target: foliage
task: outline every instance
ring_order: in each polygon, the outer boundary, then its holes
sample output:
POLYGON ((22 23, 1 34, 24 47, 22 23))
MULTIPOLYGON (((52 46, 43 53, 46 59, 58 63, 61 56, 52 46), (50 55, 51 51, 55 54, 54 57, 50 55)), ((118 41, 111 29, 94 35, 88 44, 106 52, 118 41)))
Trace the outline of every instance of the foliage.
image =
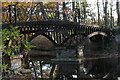
MULTIPOLYGON (((22 36, 24 35, 20 34, 20 30, 18 30, 18 26, 14 27, 10 26, 8 30, 8 28, 3 29, 1 33, 2 35, 2 46, 1 51, 2 49, 2 56, 7 56, 5 55, 10 56, 10 60, 11 59, 14 57, 15 53, 19 54, 20 53, 20 49, 23 44, 24 46, 24 48, 28 50, 30 50, 30 47, 31 49, 29 42, 28 44, 28 39, 27 37, 24 41, 22 38, 22 36)), ((8 66, 8 64, 2 65, 1 63, 0 66, 1 67, 5 70, 8 66)))

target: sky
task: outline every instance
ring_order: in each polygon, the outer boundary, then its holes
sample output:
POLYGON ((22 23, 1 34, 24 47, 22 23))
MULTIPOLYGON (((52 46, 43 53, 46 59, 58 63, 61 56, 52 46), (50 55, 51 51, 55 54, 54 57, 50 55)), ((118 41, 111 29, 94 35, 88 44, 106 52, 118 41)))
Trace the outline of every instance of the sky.
MULTIPOLYGON (((113 5, 113 15, 116 19, 117 18, 116 7, 116 0, 109 0, 108 0, 108 4, 112 3, 110 2, 112 1, 113 5)), ((90 4, 92 4, 92 8, 94 8, 94 12, 97 13, 97 4, 96 6, 97 0, 85 0, 90 4)), ((100 12, 103 12, 103 9, 102 0, 99 0, 100 6, 100 12)), ((111 8, 107 8, 109 9, 111 8)), ((109 6, 110 5, 108 5, 108 6, 109 6)), ((109 11, 110 11, 111 10, 109 10, 109 11)), ((102 13, 102 15, 103 15, 103 14, 102 13)), ((120 0, 119 0, 119 1, 120 1, 120 0)))
MULTIPOLYGON (((92 12, 95 12, 97 14, 97 0, 85 0, 89 3, 87 4, 91 4, 91 7, 89 7, 93 9, 92 12)), ((114 18, 117 18, 116 7, 116 0, 109 0, 108 1, 108 8, 110 12, 110 6, 109 5, 111 2, 112 1, 113 7, 113 14, 114 18)), ((100 10, 102 16, 103 14, 103 8, 102 1, 106 1, 104 0, 98 0, 100 4, 100 10)), ((71 1, 69 2, 78 1, 76 2, 82 1, 86 1, 84 0, 64 0, 67 1, 71 1)), ((97 15, 95 16, 97 17, 97 15)), ((120 0, 119 0, 119 1, 120 1, 120 0)))

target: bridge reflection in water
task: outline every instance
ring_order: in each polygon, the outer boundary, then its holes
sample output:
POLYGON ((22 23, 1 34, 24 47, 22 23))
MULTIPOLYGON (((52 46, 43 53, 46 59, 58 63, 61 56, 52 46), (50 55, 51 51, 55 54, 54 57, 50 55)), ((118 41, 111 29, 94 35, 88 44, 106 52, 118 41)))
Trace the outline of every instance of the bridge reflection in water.
POLYGON ((56 64, 57 66, 57 72, 56 70, 57 74, 56 77, 59 78, 66 78, 70 79, 74 77, 75 74, 77 77, 78 78, 87 78, 91 79, 92 78, 101 79, 108 78, 108 79, 110 78, 114 80, 113 78, 116 78, 119 71, 118 71, 117 67, 119 62, 118 61, 118 57, 119 55, 115 52, 116 50, 116 46, 115 48, 114 43, 112 43, 112 44, 111 52, 113 53, 109 53, 109 51, 107 52, 101 53, 102 49, 101 51, 97 51, 96 53, 92 54, 90 52, 92 51, 93 53, 93 50, 89 51, 89 53, 86 53, 88 51, 85 51, 91 49, 91 47, 88 48, 89 45, 88 44, 87 49, 83 47, 85 47, 87 46, 81 47, 83 46, 80 46, 75 49, 71 48, 73 49, 61 50, 60 51, 56 58, 54 59, 52 59, 53 64, 56 64), (114 51, 112 51, 113 50, 114 48, 114 51), (87 50, 84 50, 85 49, 87 50))
MULTIPOLYGON (((82 43, 83 43, 82 45, 81 43, 72 41, 71 44, 66 44, 70 42, 68 39, 68 42, 62 46, 56 47, 56 57, 49 59, 51 60, 50 64, 52 64, 52 68, 50 73, 50 78, 61 78, 61 79, 65 78, 68 79, 66 78, 72 79, 70 78, 75 78, 75 75, 78 78, 85 78, 89 79, 98 78, 116 78, 116 75, 118 75, 118 71, 119 72, 117 68, 118 66, 118 58, 117 49, 118 49, 116 45, 117 43, 113 41, 110 41, 110 43, 105 43, 108 45, 103 45, 102 42, 104 41, 100 40, 101 44, 97 42, 98 43, 96 46, 96 40, 85 38, 82 43), (77 43, 77 45, 75 44, 77 43), (100 48, 101 47, 103 48, 100 48)), ((102 39, 104 39, 104 37, 103 35, 102 39)), ((105 40, 109 41, 106 38, 105 39, 105 40)), ((101 36, 99 37, 101 38, 101 36)))

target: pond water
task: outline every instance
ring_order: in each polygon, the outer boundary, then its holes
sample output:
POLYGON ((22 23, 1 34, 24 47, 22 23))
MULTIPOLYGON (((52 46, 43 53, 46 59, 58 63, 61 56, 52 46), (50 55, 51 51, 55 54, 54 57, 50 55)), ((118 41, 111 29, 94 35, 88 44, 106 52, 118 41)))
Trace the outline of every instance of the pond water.
MULTIPOLYGON (((118 58, 118 54, 112 55, 106 53, 106 55, 98 57, 97 55, 90 57, 89 55, 89 58, 84 57, 83 50, 84 52, 83 48, 85 47, 82 46, 80 46, 76 49, 63 49, 57 50, 58 52, 57 57, 53 59, 51 59, 52 62, 57 65, 57 67, 53 74, 55 78, 56 77, 59 77, 60 79, 60 75, 64 75, 64 77, 68 77, 68 78, 72 76, 72 78, 88 77, 89 78, 107 78, 112 77, 110 78, 115 78, 120 75, 120 70, 117 69, 119 69, 118 58)), ((45 78, 49 78, 50 71, 52 68, 53 67, 49 64, 43 64, 42 71, 44 76, 42 77, 45 78)), ((38 77, 41 78, 41 76, 40 72, 41 72, 39 67, 37 69, 36 67, 36 72, 38 77)), ((39 61, 34 65, 38 66, 40 66, 39 61)), ((31 74, 35 77, 34 69, 32 68, 33 73, 31 74)), ((120 80, 119 76, 118 79, 119 80, 120 80)), ((31 63, 30 64, 31 66, 31 63)))

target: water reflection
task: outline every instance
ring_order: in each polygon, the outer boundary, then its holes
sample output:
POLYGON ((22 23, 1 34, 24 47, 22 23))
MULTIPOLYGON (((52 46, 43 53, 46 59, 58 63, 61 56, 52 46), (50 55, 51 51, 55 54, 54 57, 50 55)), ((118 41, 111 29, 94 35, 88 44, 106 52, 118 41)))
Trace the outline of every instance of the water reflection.
MULTIPOLYGON (((57 50, 58 54, 57 53, 56 58, 52 59, 51 60, 52 63, 48 64, 44 64, 42 68, 43 72, 43 78, 50 78, 50 74, 52 67, 53 66, 49 64, 55 64, 56 66, 52 75, 54 76, 52 78, 60 79, 65 80, 63 79, 78 78, 100 78, 98 79, 103 78, 117 78, 118 75, 119 77, 120 72, 119 68, 120 64, 119 66, 118 62, 119 64, 118 57, 119 56, 117 52, 115 52, 116 48, 115 50, 116 47, 111 48, 111 50, 115 49, 114 52, 114 54, 108 53, 111 51, 108 51, 108 52, 104 54, 100 51, 94 51, 89 47, 89 45, 86 46, 88 47, 84 46, 78 46, 74 48, 70 48, 60 49, 57 50), (96 52, 96 54, 91 54, 91 52, 95 52, 94 53, 96 52), (91 49, 91 51, 89 50, 91 49), (84 50, 85 49, 87 50, 84 50)), ((40 79, 41 78, 41 74, 39 73, 41 73, 40 68, 36 68, 37 75, 40 79)), ((40 66, 39 62, 35 64, 39 66, 40 66)), ((32 74, 35 76, 35 75, 33 72, 32 74)), ((33 67, 32 70, 34 70, 33 67)), ((111 52, 113 52, 112 50, 111 52)))
POLYGON ((102 51, 96 50, 98 51, 93 51, 93 50, 87 46, 87 49, 85 47, 81 46, 77 47, 77 49, 72 49, 60 50, 58 55, 56 56, 59 56, 55 59, 52 59, 53 63, 57 64, 58 69, 57 72, 57 78, 59 78, 64 75, 64 76, 69 78, 73 78, 73 75, 77 76, 77 78, 85 77, 90 78, 99 78, 97 79, 104 78, 102 79, 107 78, 115 78, 120 75, 118 75, 118 74, 120 70, 118 71, 119 62, 118 60, 118 56, 119 56, 117 52, 116 52, 117 50, 115 46, 113 46, 114 42, 112 45, 112 46, 111 50, 107 51, 103 53, 100 52, 102 51), (89 51, 89 53, 85 52, 84 48, 89 51), (91 52, 92 51, 95 54, 91 54, 91 52), (111 52, 113 53, 108 53, 111 52), (92 50, 90 51, 90 49, 92 50))

